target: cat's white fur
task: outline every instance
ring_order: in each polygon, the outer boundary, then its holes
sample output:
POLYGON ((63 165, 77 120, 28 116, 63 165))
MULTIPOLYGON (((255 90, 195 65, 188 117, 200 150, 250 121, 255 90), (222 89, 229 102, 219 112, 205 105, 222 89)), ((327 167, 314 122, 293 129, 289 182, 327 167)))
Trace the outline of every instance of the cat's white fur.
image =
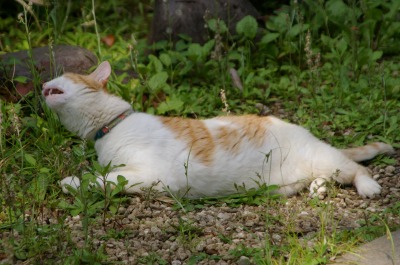
MULTIPOLYGON (((236 192, 234 184, 243 185, 247 188, 257 187, 257 182, 280 185, 280 192, 287 195, 292 195, 309 185, 311 195, 326 193, 325 181, 332 179, 342 184, 354 184, 362 197, 371 197, 380 193, 381 187, 370 175, 367 169, 352 160, 360 161, 371 158, 378 154, 394 152, 390 145, 377 143, 354 149, 339 150, 319 140, 304 128, 286 122, 274 117, 268 117, 262 145, 257 147, 248 139, 243 139, 238 152, 233 152, 216 145, 211 155, 210 161, 206 163, 193 154, 192 146, 185 140, 179 138, 177 132, 165 125, 159 117, 143 113, 134 112, 103 137, 94 143, 100 165, 106 165, 111 161, 113 165, 126 165, 109 173, 107 179, 116 183, 118 175, 123 175, 129 182, 126 193, 139 192, 142 187, 147 187, 155 184, 154 188, 161 190, 168 188, 171 192, 184 194, 187 190, 189 196, 194 197, 224 195, 236 192)), ((93 140, 96 132, 123 112, 131 108, 130 104, 118 97, 111 95, 102 89, 89 87, 88 84, 65 75, 43 84, 43 90, 48 106, 58 114, 61 121, 66 128, 84 138, 93 140)), ((226 118, 215 118, 201 121, 213 138, 220 127, 241 131, 240 125, 226 118)), ((111 72, 109 62, 103 62, 94 72, 87 77, 104 86, 111 72)), ((79 179, 75 177, 67 177, 62 181, 62 185, 79 186, 79 179)))

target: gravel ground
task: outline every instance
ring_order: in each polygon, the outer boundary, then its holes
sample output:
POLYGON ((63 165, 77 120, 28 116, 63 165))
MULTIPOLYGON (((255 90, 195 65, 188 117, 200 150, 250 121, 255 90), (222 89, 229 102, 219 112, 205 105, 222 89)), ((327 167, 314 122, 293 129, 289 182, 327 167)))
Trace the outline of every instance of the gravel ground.
MULTIPOLYGON (((246 257, 242 247, 265 249, 266 243, 276 246, 281 246, 287 243, 288 235, 296 235, 308 246, 313 246, 320 237, 315 235, 324 228, 327 232, 346 230, 362 227, 367 222, 374 222, 372 217, 381 214, 390 227, 400 225, 399 214, 393 215, 384 211, 400 201, 400 164, 394 166, 370 166, 374 177, 383 187, 381 195, 373 199, 363 199, 357 195, 354 187, 339 187, 333 184, 327 197, 319 201, 308 198, 306 192, 282 201, 273 201, 261 206, 242 205, 238 207, 231 207, 224 204, 218 206, 206 205, 201 209, 188 212, 174 209, 172 199, 160 198, 146 199, 139 197, 131 197, 128 203, 119 209, 117 215, 111 218, 106 218, 106 227, 102 226, 100 220, 97 225, 91 225, 91 236, 95 247, 103 246, 110 261, 118 261, 129 264, 159 264, 165 262, 165 264, 253 264, 252 257, 246 257), (110 237, 110 231, 123 232, 118 239, 110 237)), ((66 225, 71 231, 73 241, 79 246, 83 246, 82 225, 79 216, 67 218, 66 225)), ((395 157, 399 160, 399 152, 395 157)), ((378 224, 383 224, 378 219, 378 224)))
MULTIPOLYGON (((374 176, 383 187, 381 195, 373 199, 361 199, 353 187, 339 187, 335 184, 331 185, 327 197, 321 200, 309 199, 307 191, 294 197, 278 200, 272 200, 262 205, 242 205, 234 207, 221 203, 217 205, 203 205, 203 208, 187 212, 181 209, 176 209, 175 202, 169 197, 150 197, 133 196, 119 209, 117 214, 104 217, 100 214, 89 226, 89 239, 93 251, 105 251, 109 264, 235 264, 243 265, 256 264, 257 252, 262 254, 268 244, 274 250, 273 257, 280 257, 284 263, 288 258, 283 250, 294 237, 298 247, 311 247, 320 245, 326 234, 328 239, 332 232, 351 230, 357 228, 373 229, 374 224, 383 227, 383 221, 390 227, 400 227, 400 218, 398 210, 400 199, 400 151, 394 156, 398 163, 393 166, 369 166, 374 176), (397 204, 397 215, 385 210, 397 204)), ((67 216, 64 223, 65 233, 76 247, 65 244, 66 251, 84 246, 83 226, 80 215, 74 217, 67 216)), ((57 217, 64 213, 45 212, 43 222, 48 223, 57 223, 57 217)), ((29 259, 24 262, 13 260, 12 256, 4 255, 0 260, 0 264, 30 264, 29 259)), ((58 254, 49 249, 49 256, 45 258, 59 260, 58 254)), ((331 261, 335 260, 335 255, 330 251, 331 261)), ((8 237, 6 231, 0 238, 8 237)))

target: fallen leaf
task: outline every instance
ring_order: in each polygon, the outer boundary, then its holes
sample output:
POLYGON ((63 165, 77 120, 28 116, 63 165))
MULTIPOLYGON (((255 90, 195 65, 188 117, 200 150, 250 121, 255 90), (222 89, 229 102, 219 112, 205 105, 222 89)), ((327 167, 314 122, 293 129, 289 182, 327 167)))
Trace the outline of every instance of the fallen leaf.
POLYGON ((16 91, 17 91, 19 95, 24 96, 30 92, 31 91, 33 91, 34 87, 32 82, 27 82, 29 83, 17 83, 16 86, 16 91))
POLYGON ((113 46, 114 42, 115 44, 115 36, 112 34, 110 34, 106 36, 101 38, 101 39, 106 45, 110 47, 113 46))

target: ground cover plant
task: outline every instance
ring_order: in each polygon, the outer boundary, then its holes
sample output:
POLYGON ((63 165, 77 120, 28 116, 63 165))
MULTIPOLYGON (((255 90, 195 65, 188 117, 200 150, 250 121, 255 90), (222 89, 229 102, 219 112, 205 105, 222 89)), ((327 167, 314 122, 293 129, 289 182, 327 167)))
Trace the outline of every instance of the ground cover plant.
MULTIPOLYGON (((253 17, 246 16, 235 26, 236 32, 229 32, 227 23, 213 17, 204 22, 209 32, 209 40, 203 44, 193 43, 186 37, 173 44, 167 40, 150 45, 146 42, 154 1, 116 1, 104 3, 93 1, 54 1, 48 5, 23 5, 17 1, 7 16, 1 12, 0 29, 0 54, 48 45, 64 44, 79 45, 93 51, 100 61, 109 60, 116 71, 109 82, 109 90, 131 102, 135 110, 162 115, 204 118, 219 115, 251 113, 272 114, 304 126, 317 136, 337 147, 356 145, 379 140, 399 147, 400 93, 399 73, 400 5, 399 1, 345 1, 339 0, 291 2, 270 13, 262 28, 253 17), (114 44, 107 44, 106 38, 115 38, 114 44), (135 71, 134 78, 126 74, 135 71)), ((97 171, 105 177, 111 168, 98 166, 92 143, 80 140, 61 126, 54 114, 47 109, 41 96, 41 82, 36 69, 32 67, 34 90, 15 103, 0 101, 0 264, 103 264, 123 262, 134 264, 234 264, 240 261, 258 264, 327 264, 338 255, 353 248, 357 244, 387 233, 400 226, 400 185, 398 157, 380 157, 369 164, 375 175, 384 175, 380 184, 388 183, 379 199, 362 201, 351 189, 333 186, 324 200, 310 199, 304 194, 288 199, 271 196, 269 191, 276 188, 260 184, 259 190, 248 190, 238 186, 241 194, 220 198, 205 198, 201 200, 188 200, 184 198, 161 198, 149 187, 140 197, 128 197, 120 193, 124 182, 122 177, 113 191, 110 183, 104 191, 90 186, 97 171), (84 184, 79 190, 65 196, 57 182, 67 175, 83 175, 84 184)), ((23 81, 25 77, 15 76, 8 81, 23 81)))

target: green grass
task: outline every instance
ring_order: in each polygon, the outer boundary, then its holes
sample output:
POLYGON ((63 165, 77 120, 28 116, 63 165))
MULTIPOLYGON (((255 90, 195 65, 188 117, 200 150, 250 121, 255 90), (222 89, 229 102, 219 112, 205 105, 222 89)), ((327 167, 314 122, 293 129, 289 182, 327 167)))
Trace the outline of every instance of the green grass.
MULTIPOLYGON (((132 104, 136 110, 162 115, 203 118, 226 114, 227 107, 232 114, 258 113, 257 104, 266 105, 277 115, 282 108, 286 118, 311 130, 315 135, 337 147, 359 145, 372 141, 384 141, 399 147, 400 136, 398 132, 400 117, 399 51, 400 30, 399 1, 342 1, 338 0, 318 1, 306 0, 283 7, 270 16, 257 38, 257 25, 252 17, 245 17, 236 27, 236 33, 228 33, 225 23, 214 19, 207 22, 210 33, 210 40, 202 45, 180 40, 173 46, 167 40, 147 47, 146 38, 152 17, 151 9, 152 1, 134 1, 130 6, 123 0, 93 5, 93 1, 55 1, 49 6, 33 6, 33 13, 40 23, 41 29, 28 11, 19 6, 18 11, 0 21, 0 54, 52 44, 80 45, 94 52, 100 60, 109 60, 115 71, 136 71, 137 77, 123 84, 126 74, 113 74, 109 84, 110 91, 121 96, 132 104), (98 40, 111 33, 117 40, 111 48, 98 40), (229 69, 234 69, 242 85, 233 84, 229 69), (225 100, 220 97, 221 88, 225 94, 225 100), (150 49, 154 55, 146 55, 150 49)), ((116 214, 118 207, 126 198, 112 191, 84 190, 72 196, 62 194, 57 182, 65 176, 82 175, 86 172, 107 171, 96 166, 93 144, 84 142, 62 128, 57 119, 46 107, 40 95, 41 81, 35 68, 31 66, 35 90, 17 103, 0 102, 1 118, 0 137, 0 244, 4 250, 0 254, 11 253, 18 260, 36 264, 52 264, 65 260, 66 264, 104 263, 108 257, 101 249, 97 252, 87 233, 84 248, 80 250, 65 231, 64 217, 81 213, 85 229, 116 214), (61 213, 53 222, 47 223, 38 218, 48 211, 61 213)), ((298 235, 288 232, 281 244, 275 244, 268 237, 264 248, 237 247, 231 254, 235 256, 250 256, 258 264, 326 264, 331 257, 360 241, 386 233, 386 221, 378 218, 362 220, 362 228, 352 232, 324 229, 331 222, 333 210, 318 204, 312 207, 322 209, 320 214, 321 230, 315 236, 314 249, 304 248, 304 240, 298 235)), ((256 205, 269 202, 268 187, 260 187, 259 191, 249 190, 242 195, 191 201, 181 200, 177 210, 195 210, 212 205, 224 204, 233 207, 244 204, 256 205)), ((195 241, 198 236, 195 224, 182 222, 176 228, 179 237, 195 241)), ((199 253, 188 260, 189 264, 208 259, 217 259, 221 257, 199 253)), ((142 264, 165 263, 156 253, 142 259, 142 264)), ((399 217, 399 205, 385 211, 399 217)), ((266 227, 279 221, 266 216, 266 227)), ((379 160, 390 164, 394 160, 379 160)), ((272 202, 270 207, 279 206, 272 202)))

